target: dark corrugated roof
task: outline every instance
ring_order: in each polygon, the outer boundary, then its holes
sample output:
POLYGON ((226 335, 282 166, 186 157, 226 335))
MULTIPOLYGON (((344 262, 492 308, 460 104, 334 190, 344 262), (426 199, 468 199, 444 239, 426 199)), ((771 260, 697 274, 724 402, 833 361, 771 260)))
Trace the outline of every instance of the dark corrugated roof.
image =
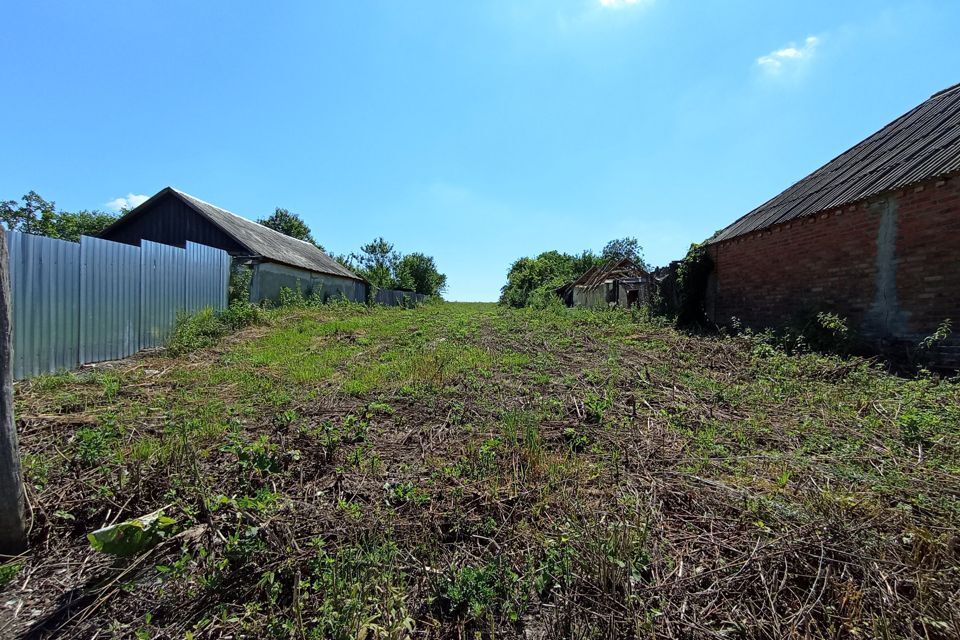
POLYGON ((718 242, 780 223, 860 201, 887 191, 898 189, 932 178, 960 171, 960 83, 938 93, 764 204, 750 212, 712 237, 708 242, 718 242))
POLYGON ((253 253, 272 261, 317 272, 359 280, 363 280, 311 243, 296 239, 259 224, 173 188, 168 188, 170 192, 178 196, 195 210, 247 248, 253 253))

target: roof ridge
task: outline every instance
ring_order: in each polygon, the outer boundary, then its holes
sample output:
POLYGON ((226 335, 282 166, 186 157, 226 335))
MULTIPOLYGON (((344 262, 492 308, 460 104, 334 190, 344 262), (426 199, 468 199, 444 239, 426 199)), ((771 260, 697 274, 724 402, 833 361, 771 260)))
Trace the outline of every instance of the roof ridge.
POLYGON ((953 85, 939 91, 931 95, 930 99, 936 98, 951 93, 955 91, 960 90, 960 83, 958 83, 953 85))
POLYGON ((941 91, 875 131, 769 199, 713 234, 707 242, 718 242, 794 219, 860 201, 891 190, 902 188, 933 177, 957 172, 960 168, 960 132, 955 128, 960 121, 960 82, 941 91))
POLYGON ((326 255, 330 256, 314 244, 288 235, 271 228, 256 221, 247 218, 192 195, 174 187, 169 187, 174 191, 181 195, 192 199, 232 216, 253 224, 255 224, 273 233, 281 235, 288 239, 295 240, 315 249, 319 250, 326 255))

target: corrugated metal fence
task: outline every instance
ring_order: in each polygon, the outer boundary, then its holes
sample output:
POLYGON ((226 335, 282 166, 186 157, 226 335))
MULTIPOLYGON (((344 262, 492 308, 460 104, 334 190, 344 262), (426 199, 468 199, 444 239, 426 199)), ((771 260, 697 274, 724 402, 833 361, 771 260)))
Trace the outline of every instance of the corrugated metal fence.
POLYGON ((376 304, 380 304, 388 306, 411 306, 417 303, 422 302, 428 298, 427 295, 401 290, 395 290, 377 289, 374 296, 376 304))
POLYGON ((188 242, 185 249, 145 241, 138 247, 84 236, 78 243, 7 231, 10 259, 13 323, 13 366, 15 379, 76 367, 82 364, 126 357, 144 348, 160 346, 168 339, 178 313, 196 311, 205 307, 220 309, 226 307, 230 260, 226 251, 188 242))

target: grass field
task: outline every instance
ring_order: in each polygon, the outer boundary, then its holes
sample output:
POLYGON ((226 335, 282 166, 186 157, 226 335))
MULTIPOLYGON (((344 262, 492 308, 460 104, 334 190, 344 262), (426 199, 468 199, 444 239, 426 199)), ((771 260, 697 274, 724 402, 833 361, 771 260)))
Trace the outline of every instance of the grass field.
POLYGON ((866 361, 813 355, 789 356, 755 337, 690 337, 636 312, 507 310, 492 305, 447 303, 407 310, 345 306, 272 312, 269 322, 177 358, 161 354, 19 384, 15 393, 31 510, 31 553, 0 568, 0 636, 182 638, 608 638, 959 637, 960 627, 960 383, 927 376, 899 379, 866 361), (168 518, 160 544, 124 559, 91 549, 87 532, 162 508, 168 518))

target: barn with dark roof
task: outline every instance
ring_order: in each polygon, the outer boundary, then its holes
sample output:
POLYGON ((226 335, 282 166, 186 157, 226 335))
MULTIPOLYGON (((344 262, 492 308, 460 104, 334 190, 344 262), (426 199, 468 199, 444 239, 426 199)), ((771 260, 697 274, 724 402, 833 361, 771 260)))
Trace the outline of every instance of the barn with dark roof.
POLYGON ((238 262, 249 265, 253 271, 250 295, 251 301, 258 302, 266 299, 277 300, 282 287, 301 290, 305 295, 317 291, 325 298, 340 297, 355 301, 366 301, 367 282, 333 259, 313 244, 290 237, 168 186, 122 217, 100 235, 104 239, 136 245, 145 240, 182 247, 189 241, 224 249, 238 262))
POLYGON ((717 324, 727 324, 735 317, 748 326, 778 327, 825 310, 845 317, 861 338, 884 351, 898 351, 914 346, 949 319, 953 322, 954 335, 939 348, 940 361, 953 367, 960 363, 960 176, 960 84, 940 92, 722 230, 706 242, 715 267, 707 295, 707 313, 717 324))

